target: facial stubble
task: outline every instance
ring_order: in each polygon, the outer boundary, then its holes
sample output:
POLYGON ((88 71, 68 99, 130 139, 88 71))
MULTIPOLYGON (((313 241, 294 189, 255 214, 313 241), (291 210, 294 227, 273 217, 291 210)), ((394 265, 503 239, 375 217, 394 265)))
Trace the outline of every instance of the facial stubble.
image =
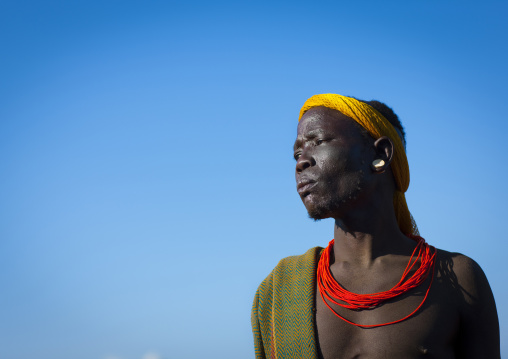
MULTIPOLYGON (((354 203, 358 200, 365 186, 362 180, 364 174, 364 170, 360 170, 349 179, 342 179, 345 181, 338 191, 329 191, 321 196, 318 203, 314 203, 310 206, 305 206, 308 212, 308 216, 315 221, 333 217, 341 217, 346 210, 354 203), (344 190, 347 189, 344 193, 339 193, 344 190)), ((319 195, 319 193, 309 194, 315 197, 319 195)))

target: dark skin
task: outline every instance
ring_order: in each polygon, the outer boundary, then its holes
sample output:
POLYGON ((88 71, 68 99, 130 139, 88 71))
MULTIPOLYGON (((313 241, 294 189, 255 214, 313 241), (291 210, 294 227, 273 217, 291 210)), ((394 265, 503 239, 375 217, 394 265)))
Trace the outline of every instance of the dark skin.
MULTIPOLYGON (((409 260, 416 243, 399 231, 393 208, 393 193, 396 188, 390 165, 393 158, 394 148, 392 141, 385 136, 375 140, 365 135, 354 121, 338 111, 318 106, 306 112, 298 125, 298 135, 295 143, 296 177, 298 192, 311 217, 316 219, 331 218, 335 219, 334 234, 335 241, 330 266, 331 274, 343 287, 352 292, 363 294, 389 290, 398 282, 409 260), (386 164, 381 168, 374 168, 372 161, 382 159, 386 164)), ((316 336, 320 358, 500 358, 499 327, 493 295, 483 271, 472 259, 460 254, 438 250, 433 284, 426 301, 417 313, 405 321, 392 325, 367 329, 354 326, 337 317, 324 303, 316 286, 316 336)), ((355 323, 364 324, 378 324, 397 320, 412 312, 421 302, 430 282, 430 276, 422 285, 374 309, 354 311, 330 304, 336 312, 355 323)))

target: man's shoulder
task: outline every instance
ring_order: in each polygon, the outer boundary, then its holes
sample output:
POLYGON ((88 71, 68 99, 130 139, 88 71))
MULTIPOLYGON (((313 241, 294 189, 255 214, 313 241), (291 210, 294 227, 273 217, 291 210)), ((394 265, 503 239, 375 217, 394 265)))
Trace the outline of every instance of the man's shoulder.
POLYGON ((279 286, 285 283, 293 282, 296 283, 300 283, 304 280, 310 280, 314 276, 318 260, 323 249, 322 247, 312 247, 303 254, 290 256, 284 258, 279 261, 277 265, 263 281, 258 288, 258 292, 264 292, 267 290, 271 291, 274 286, 279 286))
POLYGON ((441 249, 437 249, 437 265, 441 267, 445 267, 452 271, 455 275, 459 276, 464 279, 476 276, 481 273, 484 274, 481 268, 477 262, 471 258, 461 253, 455 252, 451 252, 441 249))
POLYGON ((479 264, 471 258, 463 254, 455 252, 449 252, 444 250, 438 249, 436 267, 437 274, 439 279, 450 282, 460 293, 462 297, 468 305, 477 303, 485 292, 491 293, 487 278, 479 264))
POLYGON ((286 257, 280 260, 274 270, 292 270, 299 267, 311 265, 317 263, 317 259, 318 259, 323 249, 322 247, 313 247, 308 250, 303 254, 299 255, 295 255, 286 257))
MULTIPOLYGON (((443 294, 452 294, 456 301, 460 316, 461 333, 458 342, 460 357, 485 357, 499 358, 499 326, 496 307, 491 288, 483 271, 476 261, 463 254, 438 250, 436 265, 437 279, 443 294)), ((450 296, 441 296, 446 299, 450 296)))

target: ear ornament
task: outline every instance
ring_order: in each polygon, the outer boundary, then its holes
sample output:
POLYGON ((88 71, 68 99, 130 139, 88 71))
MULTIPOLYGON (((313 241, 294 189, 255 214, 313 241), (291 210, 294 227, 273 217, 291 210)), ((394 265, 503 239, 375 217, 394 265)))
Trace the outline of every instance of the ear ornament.
POLYGON ((372 162, 372 166, 375 171, 379 172, 384 171, 385 161, 381 159, 376 159, 372 162))

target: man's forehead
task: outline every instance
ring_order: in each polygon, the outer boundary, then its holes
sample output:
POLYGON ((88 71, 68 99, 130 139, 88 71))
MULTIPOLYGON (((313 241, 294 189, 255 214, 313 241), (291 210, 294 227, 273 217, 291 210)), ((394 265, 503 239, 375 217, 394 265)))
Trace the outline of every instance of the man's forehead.
MULTIPOLYGON (((300 137, 309 131, 313 131, 313 128, 321 128, 325 127, 330 129, 340 125, 337 124, 341 122, 340 128, 343 132, 346 126, 353 130, 353 132, 358 132, 354 130, 362 132, 363 128, 356 121, 340 112, 340 111, 322 106, 318 106, 310 109, 303 115, 298 125, 298 137, 300 137)), ((401 132, 400 129, 394 126, 394 128, 402 142, 404 146, 406 145, 404 137, 401 132)))
POLYGON ((321 106, 319 107, 311 108, 303 115, 299 123, 297 132, 299 137, 308 135, 310 133, 321 131, 333 131, 349 129, 357 127, 355 121, 337 110, 332 109, 321 106))
POLYGON ((305 112, 300 121, 306 118, 318 117, 329 118, 334 118, 338 117, 349 118, 338 110, 329 108, 324 106, 318 106, 310 109, 305 112))

